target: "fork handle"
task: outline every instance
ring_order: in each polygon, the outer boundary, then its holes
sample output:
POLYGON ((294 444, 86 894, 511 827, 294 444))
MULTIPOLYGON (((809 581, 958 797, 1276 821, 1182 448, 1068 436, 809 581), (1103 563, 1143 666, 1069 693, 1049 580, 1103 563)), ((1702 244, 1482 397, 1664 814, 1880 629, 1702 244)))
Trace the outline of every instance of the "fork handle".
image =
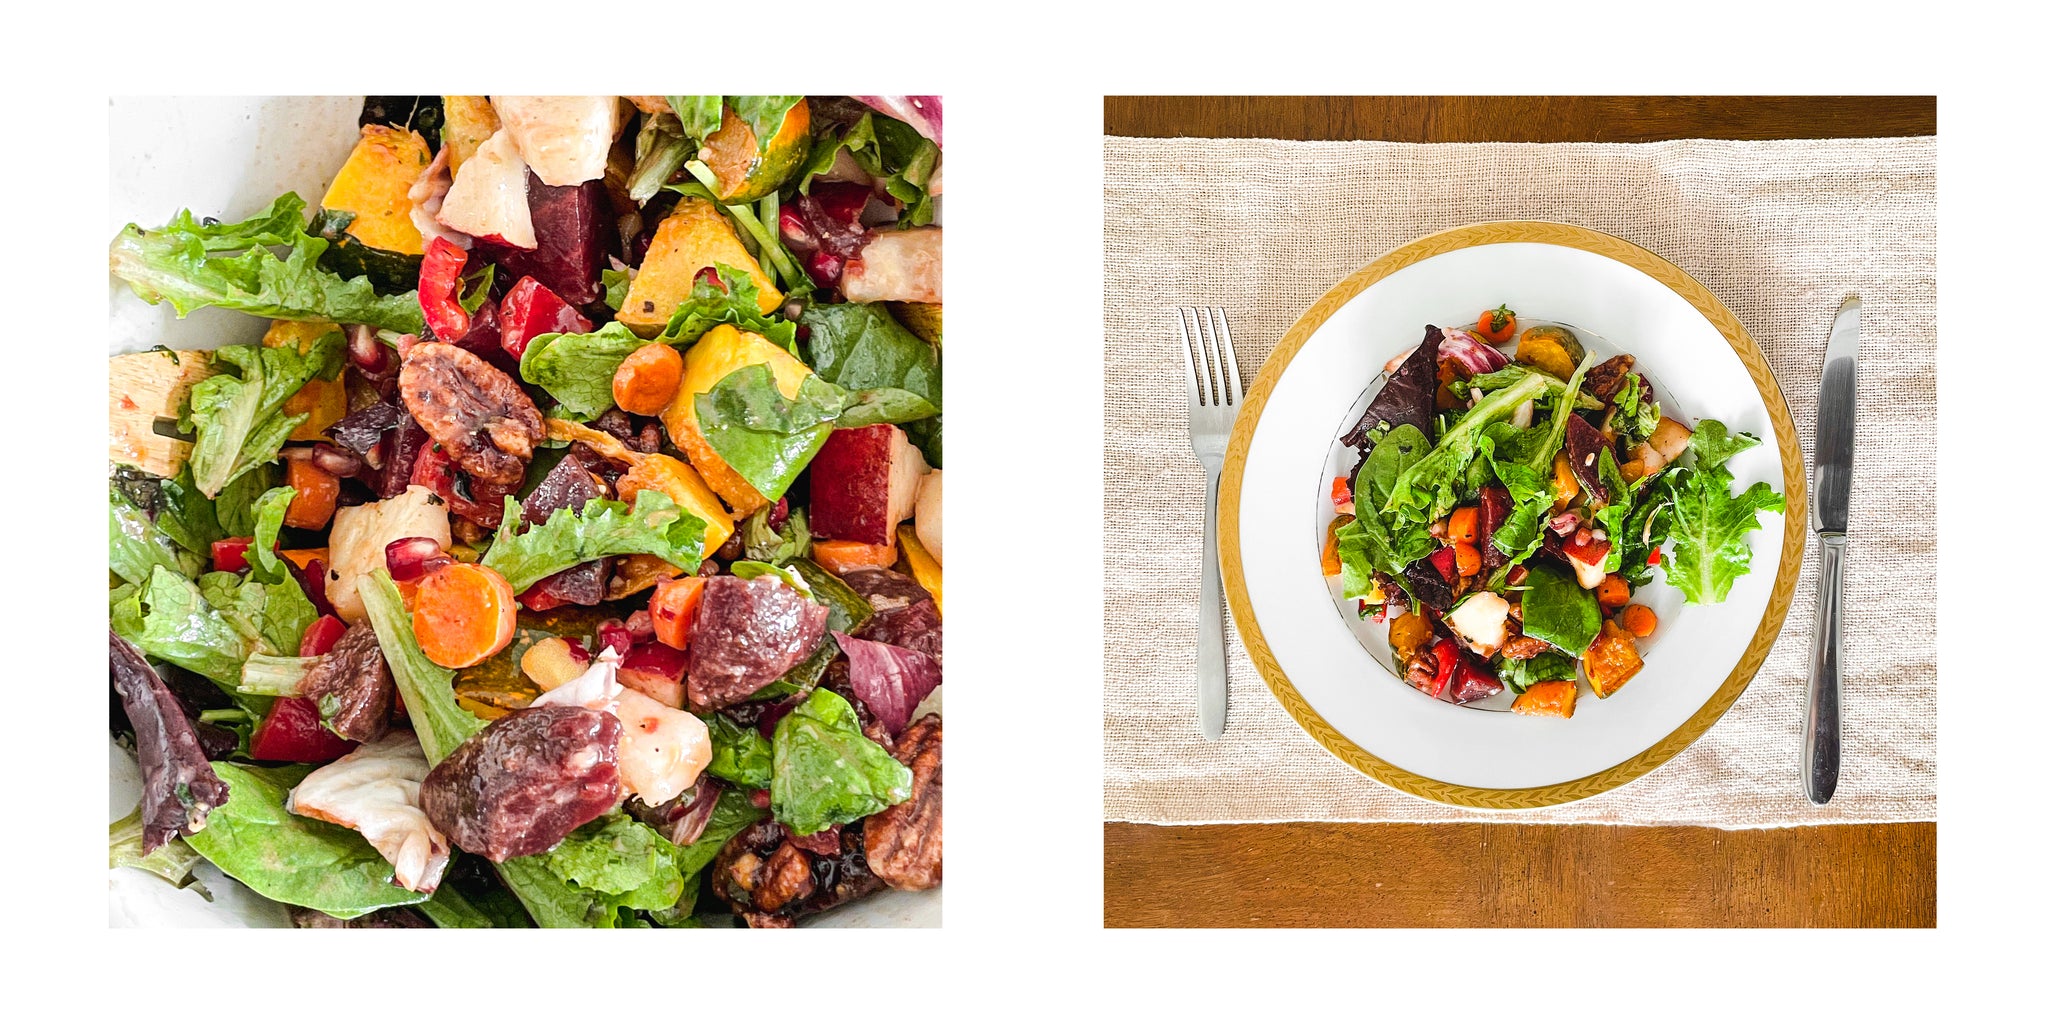
POLYGON ((1829 802, 1836 789, 1840 757, 1840 610, 1846 537, 1842 534, 1823 534, 1810 673, 1802 771, 1808 799, 1818 806, 1829 802))
POLYGON ((1205 466, 1207 473, 1207 496, 1204 532, 1197 657, 1198 699, 1200 725, 1203 736, 1210 740, 1220 739, 1225 729, 1227 694, 1223 639, 1222 604, 1217 538, 1219 470, 1205 466))

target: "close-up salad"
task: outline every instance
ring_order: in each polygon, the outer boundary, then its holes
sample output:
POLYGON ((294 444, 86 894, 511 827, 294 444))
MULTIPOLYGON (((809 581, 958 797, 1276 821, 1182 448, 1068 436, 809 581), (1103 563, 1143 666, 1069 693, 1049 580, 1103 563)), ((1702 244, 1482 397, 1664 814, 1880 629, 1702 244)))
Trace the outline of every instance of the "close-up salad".
POLYGON ((127 225, 110 245, 111 274, 149 304, 234 310, 269 321, 260 344, 117 354, 110 364, 110 642, 112 732, 140 769, 141 805, 111 829, 111 862, 194 887, 204 863, 308 927, 783 927, 885 890, 934 890, 941 882, 941 102, 933 96, 434 97, 368 97, 355 144, 314 206, 290 192, 243 220, 183 209, 157 227, 127 225))
POLYGON ((1736 493, 1727 460, 1760 442, 1708 418, 1689 425, 1671 411, 1630 354, 1598 355, 1586 343, 1598 339, 1569 325, 1523 320, 1502 304, 1463 329, 1427 326, 1421 344, 1387 362, 1385 383, 1340 443, 1358 450, 1356 468, 1330 482, 1335 514, 1325 536, 1322 571, 1359 617, 1384 622, 1397 670, 1411 686, 1436 699, 1497 710, 1503 700, 1518 714, 1570 718, 1582 680, 1599 699, 1611 696, 1643 669, 1642 645, 1658 630, 1658 617, 1640 593, 1657 575, 1689 604, 1719 603, 1749 567, 1748 533, 1759 528, 1758 513, 1784 510, 1784 497, 1762 482, 1736 493))

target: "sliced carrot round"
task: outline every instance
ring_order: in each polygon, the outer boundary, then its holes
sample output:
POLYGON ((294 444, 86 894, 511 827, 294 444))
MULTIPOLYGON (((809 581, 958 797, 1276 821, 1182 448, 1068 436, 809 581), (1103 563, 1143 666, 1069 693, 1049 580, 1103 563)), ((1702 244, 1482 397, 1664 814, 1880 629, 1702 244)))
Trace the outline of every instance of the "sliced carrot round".
POLYGON ((518 619, 515 595, 507 580, 494 570, 475 564, 453 563, 430 572, 419 580, 413 607, 413 625, 421 650, 433 663, 449 668, 465 668, 482 662, 511 643, 518 619))
POLYGON ((658 415, 671 402, 680 386, 683 370, 683 359, 674 347, 663 343, 648 343, 630 353, 616 371, 613 382, 613 397, 620 410, 639 415, 658 415))
POLYGON ((704 578, 697 576, 682 576, 657 583, 649 608, 656 639, 668 646, 680 650, 687 649, 696 610, 701 601, 704 578))
POLYGON ((1636 637, 1648 637, 1657 627, 1657 618, 1653 610, 1643 605, 1628 605, 1620 610, 1615 617, 1618 624, 1636 637))

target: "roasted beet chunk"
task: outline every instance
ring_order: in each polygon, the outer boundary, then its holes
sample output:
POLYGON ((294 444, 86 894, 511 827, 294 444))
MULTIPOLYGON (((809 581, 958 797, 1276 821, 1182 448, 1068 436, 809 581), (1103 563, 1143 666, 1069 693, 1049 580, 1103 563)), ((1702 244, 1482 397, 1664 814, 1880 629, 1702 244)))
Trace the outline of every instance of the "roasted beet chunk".
POLYGON ((942 666, 942 622, 935 603, 928 599, 907 606, 881 611, 864 622, 851 634, 857 638, 889 644, 923 654, 942 666))
POLYGON ((606 252, 605 233, 615 231, 602 179, 571 186, 548 186, 529 171, 527 194, 537 248, 526 250, 484 237, 475 240, 475 250, 499 267, 499 278, 512 281, 530 276, 571 305, 582 306, 601 299, 600 272, 606 252))
POLYGON ((194 834, 204 827, 208 813, 226 801, 229 788, 213 771, 189 720, 174 696, 136 648, 110 630, 110 670, 112 687, 136 733, 136 753, 143 777, 142 809, 144 853, 153 851, 176 834, 194 834))
POLYGON ((468 739, 430 772, 421 786, 421 804, 429 819, 461 849, 495 862, 548 851, 576 828, 611 810, 619 801, 622 789, 616 760, 621 721, 609 713, 577 707, 551 705, 514 711, 468 739))
POLYGON ((1506 562, 1507 556, 1492 543, 1494 534, 1513 509, 1507 489, 1494 485, 1487 485, 1481 489, 1479 498, 1478 539, 1482 559, 1481 566, 1483 571, 1490 572, 1506 562))
POLYGON ((688 675, 688 700, 694 709, 715 710, 740 701, 785 674, 819 645, 828 615, 827 609, 772 576, 744 579, 731 576, 716 576, 706 580, 690 640, 691 664, 688 675))
POLYGON ((301 682, 300 695, 316 702, 323 723, 339 737, 360 742, 376 742, 388 732, 396 687, 372 628, 365 623, 350 627, 330 651, 318 659, 301 682))
POLYGON ((941 882, 942 838, 941 718, 937 715, 928 715, 912 724, 900 739, 895 753, 898 760, 913 770, 912 797, 867 818, 865 826, 865 855, 869 868, 892 887, 903 889, 929 889, 941 882))
POLYGON ((1610 441, 1582 416, 1572 415, 1567 422, 1565 447, 1573 472, 1591 497, 1603 503, 1610 501, 1610 495, 1599 477, 1598 456, 1601 451, 1610 449, 1610 441))
POLYGON ((863 597, 876 612, 883 612, 929 600, 929 592, 909 576, 887 569, 864 569, 847 573, 842 578, 845 583, 863 597))
MULTIPOLYGON (((527 526, 539 525, 560 509, 581 510, 586 501, 603 496, 587 464, 572 448, 523 500, 521 518, 527 526)), ((521 596, 521 605, 537 612, 566 605, 592 606, 605 599, 605 584, 610 575, 611 559, 599 559, 571 567, 541 580, 521 596)))

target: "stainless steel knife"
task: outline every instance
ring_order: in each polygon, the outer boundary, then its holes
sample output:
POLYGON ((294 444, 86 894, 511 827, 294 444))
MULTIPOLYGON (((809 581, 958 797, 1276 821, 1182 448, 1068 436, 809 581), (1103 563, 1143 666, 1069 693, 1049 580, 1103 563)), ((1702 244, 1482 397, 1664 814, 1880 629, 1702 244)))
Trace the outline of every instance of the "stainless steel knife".
POLYGON ((1855 418, 1855 388, 1860 319, 1860 299, 1852 295, 1844 300, 1835 318, 1824 363, 1816 425, 1815 464, 1810 510, 1812 527, 1821 543, 1818 601, 1813 633, 1804 750, 1802 766, 1808 799, 1816 805, 1828 803, 1836 788, 1840 760, 1841 614, 1844 557, 1847 541, 1855 418))

